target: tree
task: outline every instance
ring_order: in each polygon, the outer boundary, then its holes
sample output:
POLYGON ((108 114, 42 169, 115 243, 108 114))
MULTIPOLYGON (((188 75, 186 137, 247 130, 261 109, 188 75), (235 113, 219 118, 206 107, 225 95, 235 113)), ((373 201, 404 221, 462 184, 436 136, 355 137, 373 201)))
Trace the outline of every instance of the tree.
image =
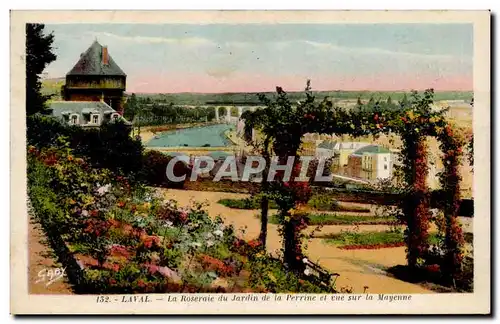
POLYGON ((127 101, 124 108, 124 116, 129 120, 133 120, 133 118, 137 115, 138 107, 138 102, 135 93, 133 93, 127 101))
POLYGON ((40 75, 44 70, 46 66, 55 60, 56 56, 53 52, 53 45, 54 37, 53 33, 47 34, 44 33, 44 24, 26 24, 26 112, 28 116, 39 112, 44 113, 46 110, 45 102, 52 96, 41 94, 41 87, 42 85, 40 75))
POLYGON ((400 102, 400 106, 404 108, 408 107, 409 103, 407 96, 407 94, 405 93, 401 101, 400 102))
MULTIPOLYGON (((458 172, 463 143, 457 131, 453 129, 446 119, 447 108, 437 111, 431 109, 434 96, 434 89, 428 89, 421 95, 414 90, 409 100, 404 96, 401 109, 380 111, 372 109, 349 110, 339 107, 334 107, 331 101, 316 102, 310 90, 309 80, 306 87, 306 98, 293 105, 281 87, 276 88, 277 94, 272 101, 264 97, 260 98, 265 107, 255 112, 244 114, 245 127, 257 129, 272 139, 272 150, 276 155, 280 164, 284 164, 288 157, 297 157, 302 137, 305 133, 346 134, 356 137, 362 136, 394 133, 400 136, 403 142, 401 150, 403 179, 402 198, 398 204, 398 219, 406 225, 405 237, 409 270, 415 270, 420 266, 419 261, 429 256, 430 193, 426 181, 428 172, 426 136, 436 137, 439 141, 445 167, 439 178, 444 194, 438 205, 443 211, 446 220, 443 246, 444 256, 439 262, 445 276, 456 277, 459 273, 462 260, 463 234, 457 222, 457 215, 460 198, 460 176, 458 172)), ((301 240, 305 237, 299 232, 305 228, 300 206, 305 204, 310 197, 310 188, 305 184, 298 181, 286 181, 278 176, 277 181, 269 182, 267 190, 278 207, 279 230, 284 240, 284 261, 288 268, 297 273, 303 272, 301 240)), ((293 165, 292 176, 300 171, 300 162, 293 165)), ((376 105, 375 100, 370 99, 372 103, 376 105)))

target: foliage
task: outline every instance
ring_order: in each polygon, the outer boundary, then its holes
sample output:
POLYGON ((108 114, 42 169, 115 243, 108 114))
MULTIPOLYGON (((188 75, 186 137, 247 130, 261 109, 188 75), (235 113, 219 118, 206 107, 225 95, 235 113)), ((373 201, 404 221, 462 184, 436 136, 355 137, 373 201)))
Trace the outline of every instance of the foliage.
POLYGON ((327 196, 323 195, 314 195, 308 202, 307 204, 311 207, 318 210, 325 210, 334 211, 339 210, 339 205, 338 201, 334 200, 327 196))
MULTIPOLYGON (((105 169, 96 169, 83 159, 74 156, 72 149, 62 146, 38 149, 31 145, 28 149, 28 192, 34 213, 50 238, 60 237, 69 246, 83 269, 83 282, 76 283, 85 293, 116 293, 229 291, 231 285, 237 291, 243 290, 242 282, 252 291, 268 291, 276 288, 252 284, 252 280, 264 276, 250 259, 259 251, 264 263, 268 258, 254 241, 246 242, 237 238, 233 227, 225 225, 220 217, 213 219, 208 216, 200 203, 186 208, 179 208, 175 202, 167 200, 141 185, 131 183, 125 178, 105 169), (229 287, 218 287, 214 281, 219 278, 229 281, 229 287)), ((283 280, 278 292, 303 291, 318 288, 312 284, 296 285, 297 278, 288 276, 290 284, 283 280)), ((274 263, 273 268, 276 273, 286 274, 282 263, 274 263)))
POLYGON ((63 124, 53 117, 34 115, 27 118, 27 140, 28 144, 40 148, 55 146, 61 147, 60 139, 65 138, 68 146, 74 150, 75 156, 88 158, 93 167, 104 168, 132 177, 136 177, 142 166, 142 156, 143 148, 140 139, 130 137, 131 130, 128 126, 121 122, 112 122, 103 124, 99 129, 85 129, 81 127, 63 124))
POLYGON ((128 120, 132 121, 134 118, 138 113, 140 108, 138 104, 138 100, 136 94, 132 93, 130 97, 128 97, 126 102, 124 106, 124 117, 128 120))
POLYGON ((56 56, 53 52, 54 35, 51 33, 45 34, 45 28, 44 24, 36 24, 28 23, 26 26, 26 112, 28 116, 40 112, 45 113, 47 108, 45 104, 48 99, 50 99, 50 96, 42 94, 42 83, 40 77, 46 66, 55 60, 56 56))
POLYGON ((172 102, 166 103, 149 101, 141 97, 136 97, 128 99, 132 101, 128 104, 129 114, 135 117, 134 124, 143 126, 150 125, 159 125, 184 123, 207 122, 213 121, 215 118, 215 108, 211 107, 186 107, 174 105, 172 102))
MULTIPOLYGON (((260 199, 253 197, 252 198, 236 199, 222 199, 218 201, 218 203, 230 208, 241 209, 256 209, 260 208, 260 199)), ((277 208, 277 206, 275 202, 271 201, 269 203, 269 208, 273 209, 277 208)))
POLYGON ((330 176, 332 172, 330 171, 332 170, 333 158, 329 158, 324 161, 324 165, 322 169, 323 170, 319 170, 319 159, 315 158, 310 161, 306 175, 309 179, 309 181, 313 184, 320 183, 322 182, 317 182, 315 181, 316 175, 319 171, 321 177, 322 176, 330 176))
MULTIPOLYGON (((340 205, 337 200, 332 199, 330 196, 323 194, 314 194, 311 198, 307 203, 307 206, 321 211, 334 211, 355 212, 364 213, 371 212, 369 208, 357 206, 350 206, 340 205)), ((231 199, 227 198, 219 200, 218 203, 230 208, 241 209, 256 209, 260 208, 261 204, 261 197, 257 196, 253 196, 252 198, 235 199, 231 199)), ((273 209, 277 209, 278 205, 272 199, 269 203, 269 208, 273 209)))
MULTIPOLYGON (((304 219, 307 225, 358 225, 365 224, 363 225, 372 224, 397 224, 398 222, 396 218, 391 216, 383 217, 385 216, 369 216, 337 214, 331 214, 321 213, 319 214, 313 213, 309 214, 304 214, 304 219)), ((279 219, 276 217, 270 217, 270 223, 279 224, 279 219)))
MULTIPOLYGON (((167 166, 174 157, 168 156, 158 151, 150 150, 145 153, 143 159, 141 175, 142 178, 147 184, 155 186, 165 186, 171 188, 183 188, 186 181, 174 182, 167 178, 166 174, 167 166)), ((178 177, 186 176, 186 179, 190 177, 190 168, 182 161, 177 161, 173 169, 174 175, 178 177)))
POLYGON ((460 160, 463 154, 463 149, 465 142, 464 138, 454 129, 450 125, 446 125, 443 129, 440 129, 437 135, 440 141, 440 148, 444 155, 443 160, 444 168, 443 172, 439 174, 443 195, 439 205, 443 210, 445 222, 441 230, 444 234, 444 243, 442 248, 445 252, 444 258, 441 265, 450 282, 462 271, 464 236, 457 218, 460 205, 460 183, 461 177, 459 173, 460 160))
MULTIPOLYGON (((171 103, 178 105, 217 106, 259 106, 263 104, 259 99, 257 94, 253 93, 176 93, 142 93, 136 96, 142 102, 151 104, 154 103, 165 105, 171 103)), ((354 101, 358 98, 364 102, 373 97, 375 101, 386 102, 389 95, 393 102, 401 102, 406 94, 404 91, 345 91, 338 90, 336 91, 313 91, 313 94, 319 103, 326 98, 330 98, 334 101, 339 100, 345 100, 354 101)), ((435 100, 464 100, 469 101, 472 95, 471 91, 441 91, 436 93, 435 100)), ((299 91, 291 92, 290 91, 289 97, 292 102, 303 99, 303 92, 299 91)), ((276 92, 264 92, 262 94, 275 99, 276 92)), ((225 114, 221 113, 221 116, 225 114)))
MULTIPOLYGON (((378 248, 387 247, 394 247, 400 244, 404 245, 404 235, 402 231, 390 231, 368 232, 364 232, 344 231, 338 234, 332 234, 324 237, 327 243, 332 244, 339 245, 340 248, 348 248, 354 246, 358 248, 369 248, 374 247, 378 248)), ((438 241, 438 236, 432 234, 429 238, 429 244, 436 244, 438 241)))
MULTIPOLYGON (((457 273, 460 259, 460 249, 463 244, 460 231, 456 221, 456 213, 459 190, 457 178, 457 149, 463 145, 455 140, 449 130, 450 126, 444 117, 447 109, 437 110, 430 109, 434 99, 434 91, 431 89, 424 91, 423 96, 414 90, 409 98, 405 95, 399 103, 399 107, 388 100, 384 103, 372 99, 365 106, 359 99, 357 107, 353 109, 334 107, 332 102, 326 98, 319 103, 315 99, 308 80, 304 99, 293 105, 283 88, 277 87, 275 96, 272 100, 263 95, 259 96, 265 107, 254 112, 245 112, 243 116, 247 130, 255 128, 273 140, 273 151, 283 163, 289 156, 296 157, 302 138, 305 133, 348 134, 353 137, 394 133, 401 136, 403 143, 401 151, 403 159, 403 184, 400 219, 406 224, 407 259, 410 268, 416 268, 420 260, 426 256, 429 247, 428 236, 430 213, 430 195, 426 183, 428 171, 425 138, 429 136, 438 137, 443 146, 451 145, 455 148, 450 151, 444 150, 446 166, 444 174, 441 178, 441 184, 445 188, 444 209, 447 216, 446 244, 447 248, 447 270, 450 274, 457 273)), ((299 220, 291 216, 288 210, 295 205, 299 206, 305 202, 282 182, 278 181, 269 186, 280 209, 279 216, 285 221, 281 221, 285 248, 285 261, 294 269, 300 270, 300 264, 296 261, 301 259, 300 244, 300 229, 303 229, 303 218, 299 220)))

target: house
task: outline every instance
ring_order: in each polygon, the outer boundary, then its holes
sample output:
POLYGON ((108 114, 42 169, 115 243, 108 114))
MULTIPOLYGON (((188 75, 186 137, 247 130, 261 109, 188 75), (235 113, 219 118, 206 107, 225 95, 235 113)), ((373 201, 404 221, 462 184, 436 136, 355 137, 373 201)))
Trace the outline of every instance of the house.
POLYGON ((102 101, 120 114, 123 114, 124 93, 126 88, 126 75, 116 63, 110 55, 107 47, 100 45, 96 39, 87 50, 81 54, 79 60, 74 66, 66 75, 66 82, 62 89, 62 96, 65 101, 82 101, 87 102, 91 101, 96 102, 102 101))
POLYGON ((346 168, 346 172, 350 177, 361 178, 369 180, 387 179, 391 177, 392 175, 393 164, 391 151, 384 147, 377 145, 371 145, 360 148, 348 156, 348 163, 346 168))
POLYGON ((348 164, 348 162, 349 156, 357 150, 371 145, 370 143, 364 142, 341 142, 338 149, 339 155, 339 160, 338 162, 340 166, 344 166, 348 164))
POLYGON ((50 103, 48 108, 51 110, 54 117, 59 118, 64 123, 72 125, 79 125, 85 127, 99 127, 102 123, 117 120, 123 120, 125 124, 130 125, 132 124, 127 121, 116 111, 105 102, 97 101, 55 101, 50 103))
POLYGON ((340 143, 335 141, 323 140, 316 148, 315 153, 315 157, 318 158, 330 158, 335 156, 335 153, 338 153, 339 144, 340 143))
POLYGON ((344 142, 325 140, 318 145, 316 149, 315 156, 317 158, 333 158, 332 163, 332 172, 337 173, 346 174, 345 167, 348 163, 348 159, 351 154, 356 150, 370 145, 370 143, 362 142, 344 142))

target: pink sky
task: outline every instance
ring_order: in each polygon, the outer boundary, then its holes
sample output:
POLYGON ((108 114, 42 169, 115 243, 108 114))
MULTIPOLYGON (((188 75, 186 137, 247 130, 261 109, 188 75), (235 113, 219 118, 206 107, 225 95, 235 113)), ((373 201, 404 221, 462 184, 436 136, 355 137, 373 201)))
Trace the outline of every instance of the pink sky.
MULTIPOLYGON (((256 74, 252 75, 235 72, 227 76, 221 77, 216 77, 208 75, 191 75, 184 73, 178 75, 172 74, 167 76, 157 75, 129 76, 127 80, 127 92, 148 93, 166 93, 189 92, 208 93, 231 92, 265 92, 274 91, 276 86, 280 86, 289 91, 302 91, 308 77, 295 75, 274 78, 273 76, 256 74)), ((375 76, 367 75, 367 76, 348 78, 323 77, 311 78, 313 90, 321 91, 336 90, 346 90, 359 91, 363 90, 376 91, 398 91, 421 90, 432 87, 437 91, 473 91, 472 77, 460 75, 454 76, 446 76, 413 75, 409 76, 401 75, 379 75, 375 76)))

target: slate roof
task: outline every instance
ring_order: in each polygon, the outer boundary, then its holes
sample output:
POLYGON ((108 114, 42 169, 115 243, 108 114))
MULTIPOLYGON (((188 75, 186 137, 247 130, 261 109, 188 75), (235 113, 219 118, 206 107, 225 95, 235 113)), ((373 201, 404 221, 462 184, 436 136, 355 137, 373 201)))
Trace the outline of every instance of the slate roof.
MULTIPOLYGON (((98 101, 54 101, 49 104, 49 107, 52 111, 52 116, 59 118, 63 118, 63 116, 73 114, 77 114, 81 117, 85 114, 94 113, 98 113, 100 116, 100 121, 104 120, 104 116, 113 113, 117 113, 114 109, 105 103, 98 101)), ((122 117, 126 124, 131 124, 122 117)))
POLYGON ((359 149, 354 152, 353 155, 363 155, 364 153, 379 154, 383 154, 392 153, 387 148, 377 145, 370 145, 359 149))
POLYGON ((103 75, 112 76, 127 76, 121 69, 114 61, 108 51, 108 64, 102 64, 102 52, 103 46, 96 40, 81 56, 79 60, 76 64, 67 74, 67 76, 78 75, 96 75, 105 76, 103 75))
POLYGON ((336 148, 337 144, 337 143, 335 140, 334 142, 327 140, 324 141, 318 145, 318 148, 333 150, 336 148))

